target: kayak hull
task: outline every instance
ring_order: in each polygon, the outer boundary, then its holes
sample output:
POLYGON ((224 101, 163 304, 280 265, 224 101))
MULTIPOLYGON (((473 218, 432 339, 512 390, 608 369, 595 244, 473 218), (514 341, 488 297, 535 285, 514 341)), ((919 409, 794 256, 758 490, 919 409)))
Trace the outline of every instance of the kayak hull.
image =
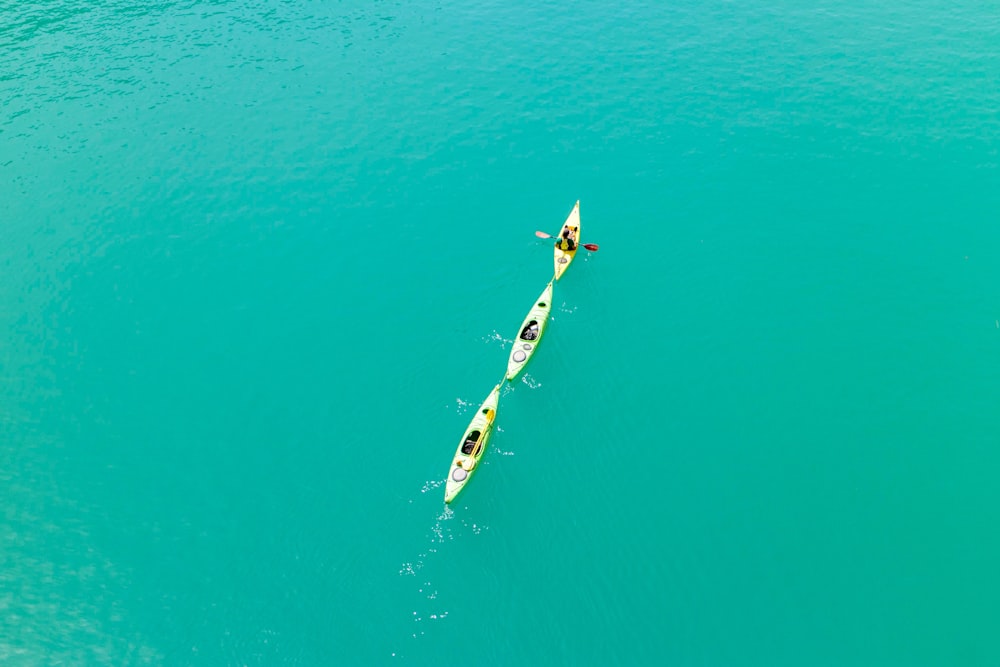
POLYGON ((464 489, 479 466, 494 425, 501 385, 497 384, 493 389, 473 416, 460 441, 451 465, 446 483, 445 502, 450 503, 464 489))
POLYGON ((533 355, 540 342, 550 315, 553 284, 551 280, 539 296, 523 321, 516 337, 509 357, 506 378, 510 382, 518 376, 533 355), (535 328, 529 333, 531 327, 535 328))
POLYGON ((558 247, 557 242, 554 252, 554 280, 558 281, 575 257, 581 243, 580 224, 579 202, 578 200, 560 230, 557 238, 561 238, 564 230, 569 229, 575 236, 576 245, 574 249, 570 251, 565 251, 558 247))

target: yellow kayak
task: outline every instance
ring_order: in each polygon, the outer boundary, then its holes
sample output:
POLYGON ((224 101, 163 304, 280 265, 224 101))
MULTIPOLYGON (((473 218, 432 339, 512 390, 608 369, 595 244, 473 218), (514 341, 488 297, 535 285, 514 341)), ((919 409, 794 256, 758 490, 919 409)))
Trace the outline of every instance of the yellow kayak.
POLYGON ((574 258, 580 243, 580 223, 579 204, 578 200, 563 225, 557 238, 554 254, 554 280, 558 280, 574 258), (568 230, 568 240, 572 240, 572 244, 567 243, 564 239, 568 230), (571 249, 563 249, 562 245, 573 245, 571 249))
POLYGON ((507 381, 511 381, 519 374, 533 354, 542 337, 550 313, 553 287, 551 280, 540 295, 522 323, 512 348, 509 358, 506 376, 507 381))
POLYGON ((492 431, 499 399, 500 385, 498 384, 492 390, 471 420, 460 441, 451 465, 446 483, 445 502, 450 503, 465 486, 478 466, 492 431))

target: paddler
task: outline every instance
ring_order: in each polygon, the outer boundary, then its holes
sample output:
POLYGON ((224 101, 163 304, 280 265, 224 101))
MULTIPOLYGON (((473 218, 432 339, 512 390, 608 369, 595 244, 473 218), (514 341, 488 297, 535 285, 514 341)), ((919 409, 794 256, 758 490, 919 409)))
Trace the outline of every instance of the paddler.
POLYGON ((556 243, 556 247, 564 251, 572 251, 576 249, 575 232, 568 227, 564 229, 560 238, 556 243))

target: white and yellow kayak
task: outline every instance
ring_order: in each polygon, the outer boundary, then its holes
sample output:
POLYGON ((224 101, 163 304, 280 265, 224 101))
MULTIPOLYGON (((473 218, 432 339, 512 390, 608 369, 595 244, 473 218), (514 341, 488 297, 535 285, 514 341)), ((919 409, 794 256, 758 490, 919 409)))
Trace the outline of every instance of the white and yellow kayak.
POLYGON ((581 244, 580 227, 579 199, 564 223, 557 237, 554 255, 554 264, 555 270, 553 279, 557 281, 565 271, 574 258, 578 249, 581 244), (565 250, 560 247, 564 237, 564 233, 569 230, 569 236, 574 242, 573 250, 565 250))
POLYGON ((516 337, 509 358, 506 376, 507 381, 513 380, 523 369, 535 351, 540 341, 550 314, 553 283, 550 281, 524 319, 516 337))
POLYGON ((446 483, 445 502, 450 503, 465 486, 478 467, 493 428, 499 399, 500 384, 497 384, 476 412, 460 441, 451 465, 446 483))

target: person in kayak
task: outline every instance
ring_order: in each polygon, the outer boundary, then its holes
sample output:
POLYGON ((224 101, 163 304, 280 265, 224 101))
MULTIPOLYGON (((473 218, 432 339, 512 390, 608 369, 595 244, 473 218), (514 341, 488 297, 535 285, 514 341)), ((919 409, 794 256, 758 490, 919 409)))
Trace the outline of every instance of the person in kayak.
POLYGON ((480 435, 480 431, 472 431, 468 436, 462 448, 462 453, 466 455, 472 455, 473 450, 479 439, 480 435))
POLYGON ((572 251, 576 249, 575 232, 567 227, 563 231, 560 239, 556 243, 556 247, 557 247, 564 251, 572 251))
POLYGON ((521 337, 524 340, 533 340, 537 339, 538 335, 538 323, 535 321, 531 321, 528 326, 526 326, 522 332, 521 337))

